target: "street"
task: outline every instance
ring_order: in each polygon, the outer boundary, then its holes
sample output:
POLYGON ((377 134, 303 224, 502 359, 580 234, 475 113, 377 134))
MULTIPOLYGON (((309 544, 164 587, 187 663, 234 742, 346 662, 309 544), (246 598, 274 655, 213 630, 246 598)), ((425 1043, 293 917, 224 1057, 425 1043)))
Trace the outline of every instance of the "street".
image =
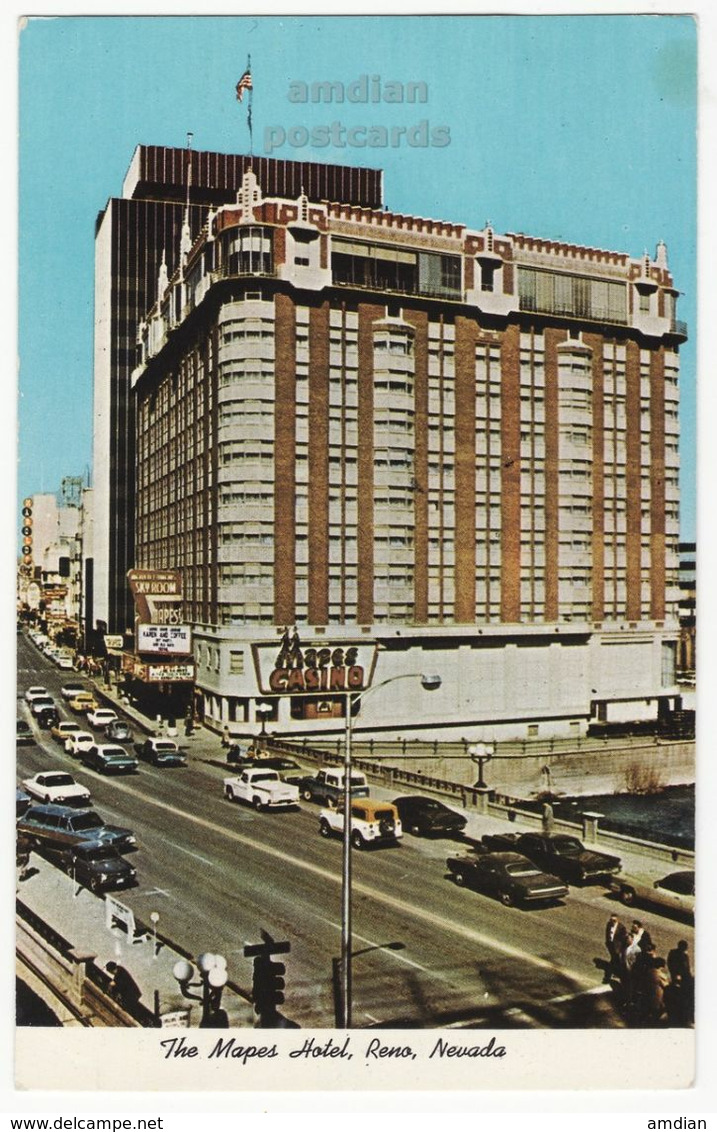
MULTIPOLYGON (((110 822, 131 827, 140 846, 132 856, 140 886, 119 896, 146 925, 156 911, 160 933, 192 952, 219 951, 226 956, 230 978, 249 993, 252 963, 242 955, 245 943, 259 941, 261 928, 292 945, 286 963, 285 1015, 303 1027, 331 1027, 335 1023, 330 970, 340 948, 341 841, 321 839, 318 832, 318 806, 303 802, 295 811, 262 813, 226 801, 221 788, 225 771, 207 760, 220 757, 218 738, 204 736, 192 746, 188 767, 159 769, 142 762, 138 774, 111 779, 88 770, 33 724, 38 745, 18 748, 18 780, 49 768, 67 769, 92 790, 92 805, 110 822)), ((451 883, 444 862, 457 846, 450 840, 429 841, 405 835, 400 846, 353 853, 353 1014, 355 1026, 417 1027, 614 1026, 622 1024, 601 984, 605 920, 616 905, 599 885, 573 890, 562 905, 522 911, 451 883)), ((18 718, 31 718, 22 697, 29 684, 43 683, 60 704, 59 688, 72 673, 61 673, 25 639, 18 638, 18 718)), ((692 947, 693 929, 677 921, 647 912, 643 915, 662 955, 684 937, 692 947)))

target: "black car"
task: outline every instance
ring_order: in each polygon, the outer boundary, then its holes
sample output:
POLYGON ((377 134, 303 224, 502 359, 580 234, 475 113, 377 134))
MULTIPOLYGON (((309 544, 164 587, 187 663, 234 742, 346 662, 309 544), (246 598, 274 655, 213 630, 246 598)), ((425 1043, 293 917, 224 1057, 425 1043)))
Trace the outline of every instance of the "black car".
POLYGON ((74 846, 69 863, 69 871, 76 881, 95 893, 134 886, 137 882, 137 871, 112 845, 96 841, 90 841, 85 844, 74 846))
POLYGON ((33 848, 64 857, 78 845, 91 841, 110 844, 123 853, 136 849, 136 839, 131 830, 106 824, 95 810, 49 804, 31 806, 17 822, 17 834, 24 836, 33 848))
POLYGON ((532 904, 560 900, 568 895, 568 887, 556 876, 544 873, 525 857, 515 852, 491 852, 447 858, 447 866, 456 884, 460 886, 467 886, 496 897, 506 906, 532 904))
POLYGON ((57 725, 60 721, 60 714, 56 707, 43 707, 40 711, 36 713, 36 719, 39 726, 44 729, 48 730, 57 725))
POLYGON ((16 741, 17 745, 35 744, 35 738, 29 723, 23 719, 17 719, 16 724, 16 741))
POLYGON ((602 880, 619 872, 623 866, 620 858, 609 854, 587 849, 577 837, 567 834, 546 834, 529 832, 517 835, 506 834, 486 835, 482 840, 485 847, 491 850, 512 850, 522 854, 539 866, 562 878, 567 884, 579 884, 602 880))
POLYGON ((435 799, 418 795, 395 798, 393 804, 397 807, 403 828, 416 836, 445 835, 460 835, 468 822, 466 816, 461 814, 435 799))

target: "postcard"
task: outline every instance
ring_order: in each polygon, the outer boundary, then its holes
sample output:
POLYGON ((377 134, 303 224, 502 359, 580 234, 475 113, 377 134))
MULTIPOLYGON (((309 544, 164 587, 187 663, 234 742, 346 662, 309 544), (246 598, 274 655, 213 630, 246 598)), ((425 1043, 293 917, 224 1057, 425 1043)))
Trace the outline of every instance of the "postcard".
POLYGON ((692 14, 596 13, 571 14, 239 15, 65 15, 22 18, 19 34, 19 460, 17 514, 17 795, 15 1088, 22 1091, 220 1093, 331 1090, 688 1090, 695 1082, 695 898, 697 151, 697 22, 692 14))

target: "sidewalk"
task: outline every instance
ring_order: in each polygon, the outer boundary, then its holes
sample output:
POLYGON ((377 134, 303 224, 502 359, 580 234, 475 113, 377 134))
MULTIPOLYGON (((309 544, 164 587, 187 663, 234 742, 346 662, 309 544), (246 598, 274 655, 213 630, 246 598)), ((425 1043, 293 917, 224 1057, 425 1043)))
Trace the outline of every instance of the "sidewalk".
MULTIPOLYGON (((110 960, 126 968, 140 988, 142 1005, 153 1012, 157 998, 160 1015, 189 1011, 188 1026, 197 1027, 201 1017, 201 1003, 185 999, 172 972, 175 964, 187 956, 159 937, 155 945, 151 927, 136 922, 134 937, 125 926, 120 926, 122 913, 116 918, 111 915, 115 900, 121 902, 123 893, 110 894, 109 902, 97 897, 78 885, 67 875, 33 852, 30 856, 27 879, 17 879, 17 898, 77 950, 94 956, 96 965, 104 970, 110 960)), ((223 993, 222 1007, 227 1011, 230 1027, 252 1028, 256 1022, 252 1005, 229 987, 223 993)))

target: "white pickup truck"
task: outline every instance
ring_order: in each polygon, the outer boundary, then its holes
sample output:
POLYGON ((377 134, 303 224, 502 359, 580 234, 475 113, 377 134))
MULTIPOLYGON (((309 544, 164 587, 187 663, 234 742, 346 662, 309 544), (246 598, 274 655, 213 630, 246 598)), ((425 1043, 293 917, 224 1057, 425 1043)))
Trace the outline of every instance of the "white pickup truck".
POLYGON ((258 810, 297 805, 299 800, 299 790, 297 786, 283 781, 276 770, 256 768, 246 768, 240 775, 224 778, 224 795, 230 801, 245 801, 258 810))

